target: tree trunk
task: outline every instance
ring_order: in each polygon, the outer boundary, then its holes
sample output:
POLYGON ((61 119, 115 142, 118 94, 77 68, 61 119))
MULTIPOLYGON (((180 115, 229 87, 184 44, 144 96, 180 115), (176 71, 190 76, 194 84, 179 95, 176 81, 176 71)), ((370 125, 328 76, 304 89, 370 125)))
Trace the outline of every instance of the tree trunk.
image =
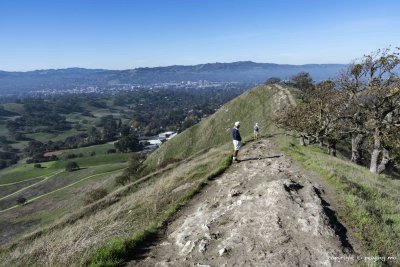
POLYGON ((324 147, 324 137, 319 133, 317 133, 316 136, 316 138, 315 138, 317 142, 319 147, 321 148, 324 147))
POLYGON ((300 142, 301 146, 306 146, 305 142, 304 137, 302 134, 300 137, 300 142))
POLYGON ((380 131, 379 129, 375 129, 374 136, 373 135, 374 140, 374 144, 373 149, 371 154, 370 171, 370 172, 374 173, 378 173, 378 162, 379 156, 381 152, 381 140, 380 131))
POLYGON ((328 140, 328 153, 333 156, 336 157, 336 141, 334 140, 328 140))
POLYGON ((320 136, 318 136, 317 141, 318 139, 319 147, 321 147, 322 148, 324 144, 323 142, 323 138, 320 136))
POLYGON ((370 172, 375 173, 377 173, 377 164, 380 152, 382 152, 378 149, 374 149, 372 152, 371 157, 370 168, 370 172))
POLYGON ((352 152, 351 161, 357 164, 361 164, 362 156, 362 145, 365 139, 365 135, 361 134, 354 134, 352 137, 351 144, 352 142, 352 152))
POLYGON ((382 154, 383 152, 382 157, 382 159, 377 169, 377 173, 380 174, 386 169, 386 166, 389 162, 390 161, 389 152, 387 149, 383 149, 382 154))

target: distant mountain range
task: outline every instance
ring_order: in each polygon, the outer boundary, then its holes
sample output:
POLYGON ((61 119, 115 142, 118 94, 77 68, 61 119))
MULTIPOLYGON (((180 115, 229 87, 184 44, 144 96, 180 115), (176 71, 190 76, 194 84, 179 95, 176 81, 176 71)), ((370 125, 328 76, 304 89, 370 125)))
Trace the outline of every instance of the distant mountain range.
POLYGON ((187 66, 174 65, 165 67, 143 68, 139 68, 127 70, 114 70, 77 68, 57 69, 39 70, 24 72, 10 72, 0 71, 0 93, 19 93, 28 91, 48 89, 57 90, 69 89, 74 87, 95 86, 105 87, 120 84, 148 84, 164 82, 191 81, 205 80, 223 82, 260 82, 264 81, 270 77, 278 77, 282 79, 287 79, 301 71, 309 72, 315 81, 318 81, 329 78, 333 78, 347 65, 339 64, 317 64, 295 65, 264 63, 257 63, 249 61, 240 61, 242 62, 224 63, 212 63, 187 66))

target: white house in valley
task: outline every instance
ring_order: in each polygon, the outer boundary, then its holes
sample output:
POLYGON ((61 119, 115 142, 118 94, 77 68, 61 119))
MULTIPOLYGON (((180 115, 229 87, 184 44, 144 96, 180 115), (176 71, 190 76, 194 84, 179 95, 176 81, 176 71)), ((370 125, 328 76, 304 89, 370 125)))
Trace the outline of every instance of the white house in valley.
POLYGON ((176 135, 178 133, 171 131, 166 131, 168 132, 161 133, 157 136, 161 139, 169 139, 176 135))
POLYGON ((148 144, 143 148, 146 150, 154 150, 158 148, 162 143, 168 140, 169 140, 177 135, 177 133, 172 131, 168 131, 168 132, 161 133, 157 136, 152 139, 144 139, 140 141, 143 145, 144 143, 148 144))

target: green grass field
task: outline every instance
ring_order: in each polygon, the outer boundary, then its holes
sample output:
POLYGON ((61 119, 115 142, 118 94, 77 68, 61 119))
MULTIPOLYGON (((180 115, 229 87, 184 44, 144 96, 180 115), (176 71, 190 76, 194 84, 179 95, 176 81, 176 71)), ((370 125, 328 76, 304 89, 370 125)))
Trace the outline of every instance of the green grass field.
POLYGON ((68 161, 75 161, 82 167, 113 163, 122 163, 127 161, 129 155, 120 153, 107 155, 107 149, 114 148, 114 144, 104 144, 100 145, 82 148, 66 150, 63 150, 63 154, 78 154, 82 153, 85 157, 68 160, 63 160, 41 163, 43 168, 34 168, 33 164, 26 164, 24 159, 17 164, 2 170, 0 170, 0 185, 15 182, 17 182, 36 177, 49 174, 59 169, 63 169, 68 161), (89 156, 91 152, 96 152, 95 156, 89 156))
POLYGON ((92 157, 88 156, 90 157, 77 158, 69 160, 57 161, 54 163, 54 167, 59 168, 64 167, 66 161, 72 161, 77 162, 80 167, 84 167, 100 165, 114 163, 122 163, 127 162, 129 155, 130 154, 125 154, 117 153, 119 154, 101 155, 97 155, 92 157))
POLYGON ((55 169, 50 167, 53 162, 42 163, 42 166, 45 166, 45 168, 34 168, 33 165, 35 164, 28 164, 20 162, 20 163, 7 168, 0 171, 0 184, 6 184, 11 183, 18 182, 36 177, 37 177, 50 174, 55 171, 55 169))
POLYGON ((71 129, 69 130, 56 133, 48 133, 42 132, 30 134, 26 134, 26 136, 35 140, 42 142, 47 142, 48 140, 57 141, 62 141, 66 139, 67 137, 75 135, 79 133, 80 132, 74 129, 71 129))
POLYGON ((105 164, 116 163, 122 163, 126 162, 129 156, 128 154, 113 154, 109 155, 100 155, 91 157, 87 157, 79 158, 68 160, 63 160, 41 163, 42 168, 34 168, 33 164, 20 163, 0 171, 0 185, 5 184, 22 181, 28 179, 44 175, 48 175, 55 171, 60 169, 64 169, 67 162, 70 161, 74 161, 78 163, 82 167, 86 167, 105 164))
POLYGON ((5 111, 6 110, 18 113, 20 113, 24 111, 24 106, 23 104, 13 103, 6 103, 1 105, 4 107, 5 111))
POLYGON ((79 154, 81 153, 85 155, 89 155, 91 152, 95 152, 97 156, 98 155, 103 154, 103 155, 107 154, 107 150, 115 148, 113 144, 107 144, 109 143, 105 144, 104 144, 87 147, 73 149, 63 150, 63 154, 79 154))

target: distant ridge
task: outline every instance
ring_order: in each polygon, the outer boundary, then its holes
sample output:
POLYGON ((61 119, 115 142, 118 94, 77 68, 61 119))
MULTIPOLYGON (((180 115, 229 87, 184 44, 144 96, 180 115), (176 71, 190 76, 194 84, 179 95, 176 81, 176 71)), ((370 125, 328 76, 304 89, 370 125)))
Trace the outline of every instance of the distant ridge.
POLYGON ((229 63, 210 63, 194 65, 176 65, 161 67, 145 67, 123 70, 92 69, 78 68, 53 69, 29 71, 25 72, 14 72, 0 71, 0 93, 11 92, 15 93, 33 90, 49 89, 58 90, 75 87, 88 86, 98 86, 105 87, 120 83, 131 84, 135 83, 146 84, 165 82, 194 81, 203 80, 223 82, 251 82, 258 83, 264 81, 270 77, 278 77, 283 79, 287 79, 291 76, 301 71, 305 71, 310 73, 314 80, 318 81, 329 78, 333 78, 347 65, 339 64, 313 64, 297 65, 266 63, 258 63, 250 61, 241 61, 229 63))

